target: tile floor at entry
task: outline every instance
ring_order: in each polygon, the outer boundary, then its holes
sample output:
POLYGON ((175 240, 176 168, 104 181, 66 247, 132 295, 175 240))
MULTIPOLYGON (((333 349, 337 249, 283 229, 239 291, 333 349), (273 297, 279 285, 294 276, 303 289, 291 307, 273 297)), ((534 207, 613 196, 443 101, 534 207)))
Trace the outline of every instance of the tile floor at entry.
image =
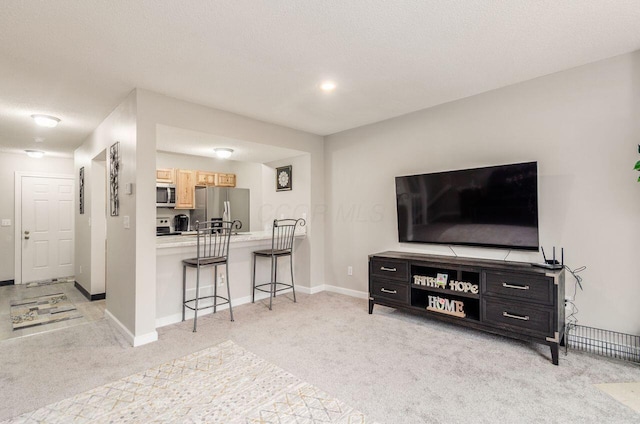
POLYGON ((75 287, 73 282, 62 282, 53 284, 41 285, 30 287, 26 284, 4 286, 0 287, 0 341, 9 339, 58 330, 84 324, 104 318, 105 300, 95 301, 91 302, 75 287), (74 319, 63 321, 21 329, 13 330, 10 312, 12 301, 48 295, 63 292, 70 302, 74 304, 78 311, 82 314, 82 318, 74 319))

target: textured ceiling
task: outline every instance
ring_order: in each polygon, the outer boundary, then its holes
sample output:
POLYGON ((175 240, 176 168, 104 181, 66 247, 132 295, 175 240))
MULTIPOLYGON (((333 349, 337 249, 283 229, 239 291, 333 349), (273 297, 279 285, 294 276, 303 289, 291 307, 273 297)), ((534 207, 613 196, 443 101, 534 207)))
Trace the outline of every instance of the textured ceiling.
POLYGON ((71 1, 2 0, 0 7, 0 148, 6 150, 38 147, 58 155, 71 152, 135 86, 323 136, 624 53, 640 49, 640 5, 637 0, 490 1, 486 0, 320 0, 170 0, 81 0, 71 1), (63 120, 56 130, 36 130, 28 117, 33 113, 49 113, 63 120), (330 77, 339 87, 331 94, 319 92, 318 83, 330 77), (46 139, 41 144, 32 141, 37 135, 46 139))

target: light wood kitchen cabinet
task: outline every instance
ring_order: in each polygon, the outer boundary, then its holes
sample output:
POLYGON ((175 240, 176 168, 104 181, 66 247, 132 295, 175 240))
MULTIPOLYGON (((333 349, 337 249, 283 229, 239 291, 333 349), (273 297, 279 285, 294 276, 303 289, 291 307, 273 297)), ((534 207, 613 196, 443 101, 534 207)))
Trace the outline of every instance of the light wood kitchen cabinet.
POLYGON ((235 187, 236 185, 236 176, 235 174, 223 173, 217 173, 216 176, 216 186, 225 187, 235 187))
POLYGON ((175 209, 194 209, 195 205, 196 172, 191 170, 181 170, 179 168, 176 172, 176 202, 175 209))
POLYGON ((165 168, 163 169, 157 169, 156 172, 156 182, 158 183, 162 183, 175 184, 175 170, 172 168, 165 168))
POLYGON ((215 186, 216 182, 216 173, 214 172, 202 171, 197 171, 196 174, 196 185, 199 186, 215 186))

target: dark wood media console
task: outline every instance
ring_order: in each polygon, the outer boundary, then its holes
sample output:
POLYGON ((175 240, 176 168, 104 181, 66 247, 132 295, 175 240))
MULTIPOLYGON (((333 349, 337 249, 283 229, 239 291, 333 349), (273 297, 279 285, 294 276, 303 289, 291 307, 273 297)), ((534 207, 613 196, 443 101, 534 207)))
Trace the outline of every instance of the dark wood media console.
POLYGON ((396 252, 385 252, 369 255, 369 314, 372 314, 374 303, 395 308, 421 312, 431 317, 484 331, 523 340, 550 345, 553 364, 558 365, 559 346, 564 344, 565 309, 564 304, 565 277, 564 270, 552 270, 535 267, 525 263, 396 252))

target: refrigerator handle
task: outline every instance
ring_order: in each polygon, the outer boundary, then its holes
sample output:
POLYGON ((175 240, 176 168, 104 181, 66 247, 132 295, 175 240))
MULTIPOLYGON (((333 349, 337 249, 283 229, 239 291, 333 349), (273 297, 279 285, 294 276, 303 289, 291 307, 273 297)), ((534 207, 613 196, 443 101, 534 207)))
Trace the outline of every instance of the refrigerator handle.
POLYGON ((228 201, 224 201, 224 205, 223 218, 224 221, 230 221, 231 219, 230 202, 228 201))

